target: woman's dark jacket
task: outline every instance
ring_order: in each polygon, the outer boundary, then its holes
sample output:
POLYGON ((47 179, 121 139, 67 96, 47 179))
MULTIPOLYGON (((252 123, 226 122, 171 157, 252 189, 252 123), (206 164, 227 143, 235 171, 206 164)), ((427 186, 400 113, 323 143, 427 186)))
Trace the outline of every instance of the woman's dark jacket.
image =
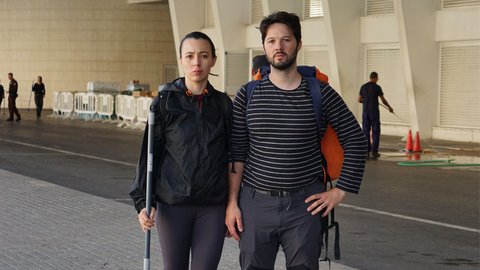
POLYGON ((40 83, 40 85, 37 81, 37 84, 36 82, 32 88, 32 91, 35 92, 35 95, 43 95, 41 96, 45 95, 45 87, 43 83, 40 83))
MULTIPOLYGON (((215 90, 208 82, 201 110, 195 97, 187 94, 187 90, 184 83, 184 78, 179 78, 172 83, 166 84, 159 94, 153 101, 151 107, 155 112, 153 151, 153 174, 152 179, 153 187, 152 206, 156 208, 156 203, 192 205, 210 205, 227 203, 227 157, 229 150, 230 131, 232 115, 232 101, 226 94, 215 90)), ((146 205, 146 187, 148 140, 148 124, 144 136, 139 161, 137 165, 135 180, 129 193, 139 213, 146 205)))

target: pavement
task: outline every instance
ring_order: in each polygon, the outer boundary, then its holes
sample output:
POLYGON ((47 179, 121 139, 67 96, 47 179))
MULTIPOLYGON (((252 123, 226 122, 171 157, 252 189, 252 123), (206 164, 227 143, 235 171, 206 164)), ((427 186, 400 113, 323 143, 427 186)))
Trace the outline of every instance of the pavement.
MULTIPOLYGON (((140 228, 132 207, 126 204, 66 188, 47 182, 0 170, 1 199, 0 210, 2 216, 0 226, 0 269, 33 269, 143 269, 144 245, 144 235, 140 228)), ((235 240, 227 239, 225 243, 222 257, 218 270, 238 269, 238 249, 235 240)), ((151 245, 151 269, 163 269, 157 233, 153 229, 151 245)), ((354 270, 352 268, 332 262, 331 270, 354 270)), ((284 259, 279 255, 276 269, 284 269, 284 259)))
MULTIPOLYGON (((119 129, 115 125, 47 118, 36 119, 33 112, 21 111, 23 121, 8 123, 0 116, 0 269, 143 269, 144 237, 136 218, 136 214, 126 193, 131 183, 142 135, 140 130, 119 129)), ((405 146, 405 138, 381 135, 381 158, 369 160, 360 196, 348 196, 336 214, 341 226, 342 261, 331 263, 332 270, 373 269, 477 269, 480 265, 480 223, 478 219, 480 167, 447 167, 440 169, 413 169, 396 165, 397 162, 442 160, 455 158, 457 163, 480 163, 480 144, 437 140, 422 140, 423 155, 408 155, 402 151, 405 146), (456 179, 453 187, 449 179, 456 179)), ((226 239, 219 269, 238 269, 238 248, 235 239, 226 239)), ((155 229, 152 234, 151 269, 163 269, 161 252, 155 229)), ((283 255, 280 250, 275 269, 285 269, 283 255)), ((328 269, 328 263, 321 263, 321 269, 328 269)), ((45 111, 44 116, 52 112, 45 111)))
MULTIPOLYGON (((64 120, 36 119, 22 110, 22 121, 4 124, 4 118, 0 118, 2 135, 0 142, 0 153, 1 163, 12 170, 0 169, 0 269, 6 270, 13 269, 93 269, 143 269, 144 247, 144 234, 141 230, 136 217, 136 213, 131 205, 108 198, 79 191, 80 187, 73 189, 55 183, 56 180, 44 181, 30 176, 29 166, 33 163, 42 162, 42 167, 33 167, 34 173, 41 175, 44 170, 49 171, 58 181, 71 177, 65 173, 58 173, 54 168, 69 166, 68 160, 72 153, 53 136, 46 136, 47 131, 55 130, 56 125, 63 126, 63 135, 68 137, 69 125, 86 126, 97 125, 96 129, 101 133, 103 128, 98 124, 64 120), (55 146, 51 148, 40 146, 33 150, 35 145, 21 141, 28 132, 28 125, 36 126, 37 130, 48 122, 51 124, 45 130, 34 134, 35 138, 49 137, 55 146), (8 163, 12 156, 20 160, 11 165, 8 163), (27 162, 19 167, 21 159, 27 162)), ((219 269, 227 270, 238 269, 238 248, 235 239, 226 239, 219 269)), ((161 253, 156 230, 152 232, 151 251, 151 269, 163 269, 161 253)), ((330 270, 352 270, 353 268, 332 262, 330 270)), ((86 154, 78 154, 74 156, 76 164, 83 159, 91 159, 96 157, 86 154)), ((285 269, 283 255, 279 254, 275 269, 285 269)), ((77 176, 96 169, 90 160, 90 166, 76 172, 77 176)), ((116 166, 127 166, 129 171, 133 170, 130 163, 118 161, 116 166)), ((99 157, 103 151, 99 149, 92 149, 99 157)), ((328 269, 328 263, 321 263, 321 269, 328 269)), ((104 158, 98 157, 97 161, 109 161, 104 158)), ((78 170, 72 166, 69 170, 78 170)), ((97 179, 101 187, 101 179, 97 179)), ((141 131, 134 134, 141 135, 141 131)), ((43 175, 48 179, 49 175, 43 175)))

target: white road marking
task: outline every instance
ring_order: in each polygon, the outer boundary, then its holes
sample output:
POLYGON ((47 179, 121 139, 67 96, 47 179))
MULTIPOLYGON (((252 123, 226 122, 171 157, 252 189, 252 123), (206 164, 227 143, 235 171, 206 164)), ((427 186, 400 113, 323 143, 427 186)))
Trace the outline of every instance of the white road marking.
POLYGON ((66 154, 83 157, 98 160, 125 165, 130 166, 136 166, 136 164, 133 164, 125 162, 119 161, 88 155, 81 154, 73 152, 58 149, 31 144, 4 139, 0 139, 0 141, 3 141, 31 147, 57 152, 61 153, 66 154))
POLYGON ((418 218, 398 214, 377 210, 351 205, 341 203, 339 206, 353 209, 372 213, 399 218, 409 220, 415 221, 423 223, 429 224, 446 227, 460 230, 478 233, 480 233, 480 230, 472 228, 455 225, 441 222, 418 218))

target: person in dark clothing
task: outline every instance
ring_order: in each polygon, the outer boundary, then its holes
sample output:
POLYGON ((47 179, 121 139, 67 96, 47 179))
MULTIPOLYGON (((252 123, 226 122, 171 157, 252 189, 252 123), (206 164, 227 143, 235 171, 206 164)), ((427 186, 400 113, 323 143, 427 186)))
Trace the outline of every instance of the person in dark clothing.
POLYGON ((229 171, 229 197, 225 222, 228 228, 228 234, 239 241, 241 270, 273 269, 280 245, 285 255, 286 269, 315 270, 319 269, 319 258, 322 245, 321 217, 326 215, 345 198, 347 192, 358 193, 361 183, 365 164, 366 148, 366 140, 357 121, 340 96, 329 84, 319 84, 322 95, 322 106, 321 129, 318 128, 310 89, 306 78, 297 71, 297 54, 302 47, 300 19, 296 14, 279 11, 264 18, 259 27, 262 37, 263 50, 270 65, 270 72, 260 79, 248 102, 246 84, 239 89, 234 99, 232 133, 232 161, 229 171), (336 132, 340 143, 344 150, 344 161, 340 177, 335 187, 327 191, 323 182, 323 173, 321 149, 321 142, 329 123, 336 132))
POLYGON ((381 87, 377 83, 378 79, 378 75, 375 71, 370 74, 370 81, 366 83, 361 87, 358 99, 358 103, 363 103, 363 108, 362 123, 363 131, 368 141, 368 156, 379 157, 378 150, 379 146, 380 134, 381 129, 380 126, 380 117, 378 97, 382 100, 383 104, 384 104, 388 107, 390 112, 394 114, 394 111, 385 98, 381 87), (372 141, 371 143, 370 136, 370 130, 372 130, 372 141))
POLYGON ((1 79, 0 81, 0 108, 1 110, 1 105, 3 100, 5 97, 5 93, 3 85, 1 85, 1 79))
POLYGON ((148 124, 146 129, 135 179, 129 194, 134 202, 142 229, 149 230, 157 223, 157 229, 161 246, 165 270, 187 270, 189 266, 189 258, 191 252, 191 269, 217 269, 220 259, 226 232, 224 223, 227 197, 227 166, 232 108, 232 101, 226 94, 216 90, 208 81, 209 74, 217 59, 214 44, 208 36, 200 32, 192 32, 184 37, 180 44, 180 63, 184 70, 185 76, 165 85, 150 107, 155 111, 153 150, 152 205, 146 205, 146 191, 148 124), (147 216, 145 207, 152 207, 151 216, 147 216))
POLYGON ((42 81, 42 77, 38 75, 37 80, 37 84, 36 82, 33 86, 32 84, 32 90, 35 94, 34 98, 36 106, 37 119, 41 117, 41 112, 43 107, 43 103, 45 96, 45 87, 42 81))
POLYGON ((18 85, 17 81, 13 78, 13 74, 9 72, 8 77, 10 81, 9 88, 8 94, 9 92, 8 100, 8 104, 10 117, 5 121, 13 121, 14 117, 13 119, 14 113, 17 117, 16 121, 19 122, 21 119, 18 109, 16 107, 16 99, 18 96, 18 85))
POLYGON ((270 66, 270 64, 267 59, 265 55, 258 55, 254 57, 252 61, 253 62, 252 71, 252 76, 256 76, 254 75, 259 71, 260 67, 265 66, 270 66))

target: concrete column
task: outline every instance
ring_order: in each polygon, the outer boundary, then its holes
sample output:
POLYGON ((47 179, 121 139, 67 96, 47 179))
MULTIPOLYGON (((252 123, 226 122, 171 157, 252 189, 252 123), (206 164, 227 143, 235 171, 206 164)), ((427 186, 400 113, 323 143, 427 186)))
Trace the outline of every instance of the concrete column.
MULTIPOLYGON (((355 0, 324 0, 323 4, 324 8, 324 17, 328 47, 330 58, 331 67, 330 84, 340 93, 352 112, 358 112, 359 103, 357 102, 359 89, 361 85, 362 62, 361 60, 362 50, 362 46, 360 42, 360 18, 363 13, 364 7, 364 2, 355 0)), ((361 117, 357 115, 357 118, 361 117)))
POLYGON ((432 134, 432 127, 437 125, 438 113, 439 71, 439 47, 435 40, 435 31, 436 11, 440 9, 441 1, 435 0, 394 0, 396 14, 398 25, 400 48, 403 61, 404 73, 407 96, 410 112, 410 120, 412 132, 419 131, 421 139, 430 138, 432 134))

